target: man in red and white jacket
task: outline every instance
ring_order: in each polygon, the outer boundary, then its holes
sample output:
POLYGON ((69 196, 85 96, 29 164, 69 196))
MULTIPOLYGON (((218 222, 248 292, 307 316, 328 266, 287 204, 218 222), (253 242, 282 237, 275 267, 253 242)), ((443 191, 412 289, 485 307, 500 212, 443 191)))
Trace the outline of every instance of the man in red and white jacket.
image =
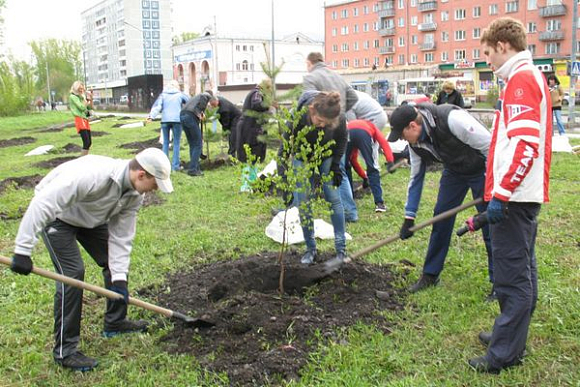
POLYGON ((491 229, 492 254, 494 262, 495 288, 502 313, 496 318, 492 333, 481 332, 478 339, 487 346, 487 355, 469 360, 469 364, 478 371, 498 374, 504 368, 520 364, 524 355, 530 321, 537 301, 537 272, 535 252, 535 242, 537 230, 537 218, 542 203, 548 202, 549 173, 551 157, 551 137, 552 129, 550 93, 543 75, 533 64, 531 53, 526 50, 527 45, 525 28, 521 22, 510 18, 501 18, 492 22, 481 38, 482 47, 488 63, 498 77, 506 82, 496 108, 487 166, 485 200, 489 201, 487 215, 491 229))

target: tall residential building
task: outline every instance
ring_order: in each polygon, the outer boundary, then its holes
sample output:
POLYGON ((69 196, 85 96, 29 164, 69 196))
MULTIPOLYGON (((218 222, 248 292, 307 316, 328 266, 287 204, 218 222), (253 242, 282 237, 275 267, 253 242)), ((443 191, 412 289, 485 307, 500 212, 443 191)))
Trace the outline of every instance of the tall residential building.
POLYGON ((101 98, 113 98, 112 88, 118 88, 127 84, 127 77, 148 74, 162 74, 164 79, 172 79, 172 53, 171 0, 104 0, 82 12, 82 44, 85 78, 87 86, 101 92, 101 98))
POLYGON ((459 70, 474 79, 477 85, 487 85, 493 76, 485 61, 480 44, 481 34, 490 22, 498 17, 509 16, 522 21, 528 32, 528 48, 532 52, 536 64, 546 73, 555 72, 559 77, 566 76, 566 63, 569 59, 572 47, 573 0, 379 0, 355 0, 336 3, 325 7, 325 61, 340 71, 354 73, 374 68, 380 71, 394 71, 421 67, 440 72, 459 70))

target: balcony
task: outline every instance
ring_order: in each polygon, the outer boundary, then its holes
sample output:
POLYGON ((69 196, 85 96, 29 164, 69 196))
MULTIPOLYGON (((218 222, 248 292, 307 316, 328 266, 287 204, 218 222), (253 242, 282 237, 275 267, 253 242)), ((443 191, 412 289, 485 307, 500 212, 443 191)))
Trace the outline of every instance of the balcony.
POLYGON ((394 17, 395 15, 395 10, 394 8, 390 8, 388 9, 383 9, 379 11, 378 10, 378 15, 379 19, 389 17, 394 17))
POLYGON ((393 54, 395 51, 395 47, 393 46, 382 46, 380 47, 379 48, 379 54, 393 54))
POLYGON ((436 49, 436 43, 434 42, 426 42, 420 45, 420 50, 423 51, 432 51, 436 49))
POLYGON ((378 32, 380 36, 391 36, 395 35, 395 28, 383 28, 378 31, 378 32))
POLYGON ((429 0, 427 1, 423 1, 418 4, 418 11, 421 12, 435 11, 437 8, 437 1, 433 0, 429 0))
POLYGON ((566 6, 562 4, 563 5, 555 5, 543 7, 540 7, 539 11, 541 11, 539 13, 541 17, 546 17, 561 16, 566 15, 567 11, 566 6))
POLYGON ((539 36, 539 40, 542 41, 559 41, 564 39, 565 35, 564 31, 562 30, 551 30, 553 31, 548 31, 540 32, 539 36))
POLYGON ((422 23, 418 25, 418 30, 421 31, 425 32, 426 31, 433 31, 437 29, 437 23, 431 22, 429 23, 422 23))

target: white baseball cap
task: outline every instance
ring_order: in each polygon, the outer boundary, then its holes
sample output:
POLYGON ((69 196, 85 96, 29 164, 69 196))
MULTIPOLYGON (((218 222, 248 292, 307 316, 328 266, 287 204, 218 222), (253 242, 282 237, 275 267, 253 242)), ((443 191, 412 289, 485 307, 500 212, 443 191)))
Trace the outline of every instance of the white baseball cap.
POLYGON ((173 187, 170 179, 171 167, 170 161, 163 151, 157 148, 147 148, 136 155, 135 158, 144 170, 155 177, 158 188, 163 192, 168 193, 173 192, 173 187))

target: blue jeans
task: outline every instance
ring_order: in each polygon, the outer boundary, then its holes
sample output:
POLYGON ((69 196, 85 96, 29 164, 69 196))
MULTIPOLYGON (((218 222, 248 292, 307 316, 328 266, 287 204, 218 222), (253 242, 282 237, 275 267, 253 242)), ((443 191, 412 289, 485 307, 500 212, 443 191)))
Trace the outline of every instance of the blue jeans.
MULTIPOLYGON (((340 197, 339 190, 334 187, 331 181, 323 182, 323 191, 325 200, 331 204, 331 220, 334 230, 335 247, 336 253, 346 253, 345 222, 343 205, 340 197)), ((303 187, 303 183, 296 183, 299 190, 294 193, 294 203, 298 206, 300 215, 301 224, 307 248, 310 252, 316 250, 316 242, 314 237, 313 220, 311 204, 311 188, 314 182, 312 176, 304 190, 299 189, 303 187), (299 204, 306 202, 305 207, 299 204)), ((318 171, 321 176, 329 176, 330 168, 332 161, 332 156, 323 161, 321 165, 318 167, 318 171)), ((303 161, 295 159, 293 163, 293 168, 298 169, 303 167, 303 161)))
POLYGON ((383 203, 383 196, 379 171, 375 168, 375 164, 373 156, 373 141, 370 135, 364 129, 351 129, 349 132, 350 140, 348 143, 346 153, 346 171, 352 186, 352 170, 350 162, 350 157, 353 150, 358 149, 365 162, 367 170, 367 176, 375 204, 383 203))
POLYGON ((565 132, 562 120, 561 109, 553 109, 553 116, 555 119, 557 128, 560 135, 564 135, 566 133, 565 132))
POLYGON ((171 122, 162 122, 161 125, 163 140, 162 151, 169 157, 169 131, 172 130, 173 132, 173 151, 172 166, 172 170, 179 170, 180 162, 180 142, 182 130, 181 123, 171 122))
POLYGON ((183 131, 185 132, 189 145, 190 154, 190 158, 189 171, 200 171, 200 165, 199 161, 202 150, 202 136, 200 127, 198 119, 193 114, 187 113, 181 113, 180 116, 181 123, 183 126, 183 131))
MULTIPOLYGON (((483 172, 479 174, 468 176, 455 173, 447 169, 443 169, 437 201, 434 211, 434 216, 458 206, 462 204, 466 196, 470 188, 474 199, 482 197, 484 192, 485 176, 483 172)), ((443 269, 445 259, 448 252, 456 216, 453 216, 435 223, 433 226, 428 249, 423 270, 424 273, 438 276, 443 269)), ((494 282, 492 254, 489 227, 487 225, 482 228, 482 232, 488 258, 488 271, 490 282, 494 282)), ((486 210, 488 203, 480 203, 476 207, 480 213, 486 210)))
POLYGON ((345 166, 345 155, 342 156, 340 165, 343 178, 338 190, 339 190, 340 198, 343 206, 345 219, 348 221, 358 221, 358 212, 356 204, 354 200, 353 194, 352 187, 347 177, 345 166))

